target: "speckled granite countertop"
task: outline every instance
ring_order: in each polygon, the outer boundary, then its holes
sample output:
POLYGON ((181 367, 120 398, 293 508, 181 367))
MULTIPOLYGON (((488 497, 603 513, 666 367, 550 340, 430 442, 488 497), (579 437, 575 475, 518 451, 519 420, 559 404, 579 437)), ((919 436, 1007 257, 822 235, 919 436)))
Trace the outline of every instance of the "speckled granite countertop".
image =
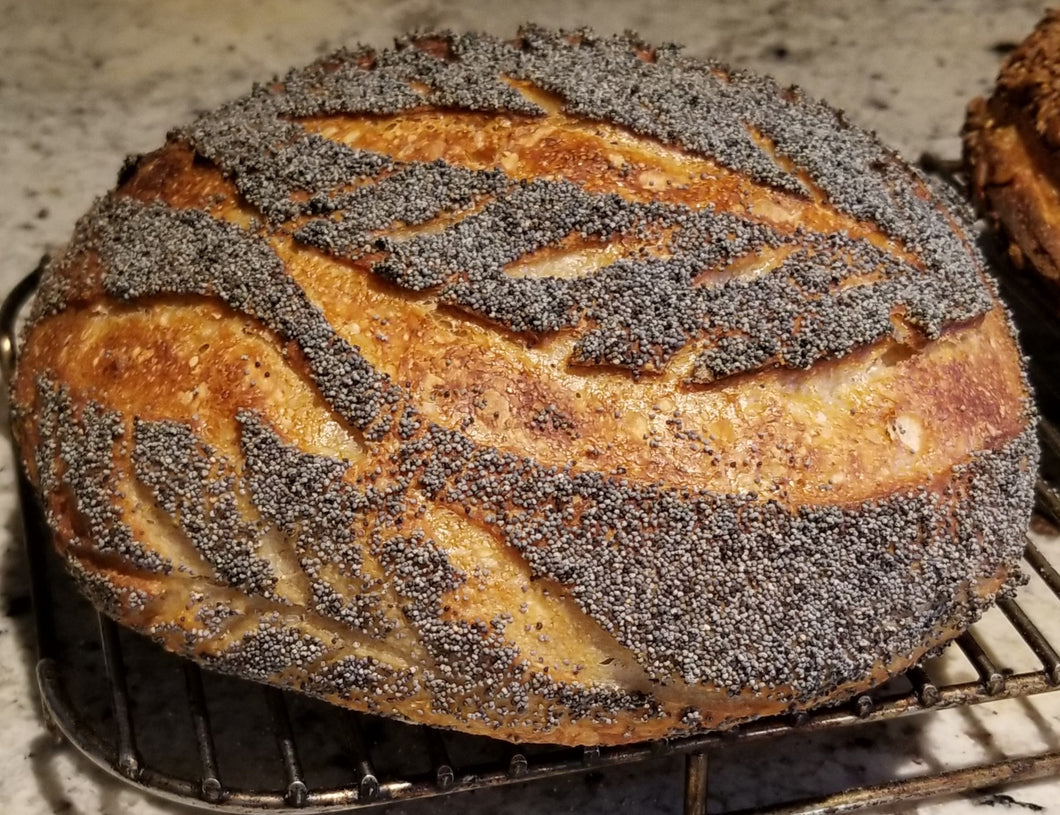
MULTIPOLYGON (((0 0, 0 247, 0 290, 7 292, 48 247, 62 242, 93 198, 111 186, 125 155, 160 145, 168 127, 247 89, 249 84, 310 60, 325 50, 359 41, 380 46, 402 31, 419 27, 479 28, 504 35, 526 20, 568 27, 590 24, 605 33, 633 28, 650 41, 683 41, 691 52, 770 73, 832 102, 913 160, 924 151, 955 159, 965 103, 991 85, 1002 54, 1032 28, 1044 4, 998 0, 905 0, 866 4, 832 0, 756 0, 742 3, 639 0, 452 2, 444 0, 315 0, 304 2, 181 0, 156 4, 127 0, 84 2, 0 0)), ((1051 696, 922 716, 820 736, 800 735, 776 747, 727 750, 714 764, 711 809, 754 806, 777 794, 800 795, 1045 749, 1060 750, 1060 700, 1051 696)), ((107 777, 65 746, 56 746, 43 730, 33 683, 32 626, 9 451, 0 449, 0 593, 5 613, 0 623, 0 811, 27 815, 96 813, 140 815, 193 812, 185 807, 150 800, 107 777)), ((680 760, 661 760, 642 768, 590 773, 555 782, 408 804, 390 811, 419 815, 461 809, 467 812, 675 813, 680 811, 680 760)), ((999 811, 1060 813, 1060 779, 971 794, 903 810, 950 815, 999 811)), ((1048 618, 1038 624, 1060 637, 1054 608, 1032 583, 1025 604, 1048 618)), ((1033 668, 1027 653, 1016 653, 1014 668, 1033 668)), ((1060 560, 1060 542, 1045 542, 1054 554, 1060 560)), ((989 616, 979 627, 1004 627, 989 616)))

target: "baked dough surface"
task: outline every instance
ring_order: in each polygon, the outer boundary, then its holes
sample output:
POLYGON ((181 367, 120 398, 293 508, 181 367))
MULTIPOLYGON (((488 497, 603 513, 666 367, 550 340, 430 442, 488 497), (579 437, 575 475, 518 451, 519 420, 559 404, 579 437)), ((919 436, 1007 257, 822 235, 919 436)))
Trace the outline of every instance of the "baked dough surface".
POLYGON ((688 733, 842 698, 901 671, 965 627, 1017 576, 1037 460, 1032 411, 1010 327, 958 209, 934 196, 917 173, 826 106, 772 82, 637 42, 528 28, 514 42, 444 34, 404 40, 392 52, 340 51, 174 131, 161 150, 133 160, 48 269, 24 338, 13 393, 16 435, 63 555, 85 591, 107 614, 211 668, 300 690, 352 708, 513 740, 605 745, 688 733))
POLYGON ((1007 57, 1001 69, 994 93, 988 98, 977 98, 970 103, 964 133, 964 151, 974 197, 1009 238, 1009 254, 1017 266, 1034 270, 1047 281, 1055 293, 1060 285, 1060 96, 1060 13, 1051 10, 1024 41, 1007 57))

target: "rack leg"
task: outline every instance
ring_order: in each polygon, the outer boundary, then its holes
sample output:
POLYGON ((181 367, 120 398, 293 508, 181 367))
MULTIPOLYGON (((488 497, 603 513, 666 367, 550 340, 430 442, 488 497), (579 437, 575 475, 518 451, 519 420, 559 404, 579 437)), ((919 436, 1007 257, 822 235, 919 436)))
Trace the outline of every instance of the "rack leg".
POLYGON ((706 751, 700 751, 686 754, 685 771, 685 784, 684 815, 706 815, 707 809, 708 769, 708 757, 706 751))

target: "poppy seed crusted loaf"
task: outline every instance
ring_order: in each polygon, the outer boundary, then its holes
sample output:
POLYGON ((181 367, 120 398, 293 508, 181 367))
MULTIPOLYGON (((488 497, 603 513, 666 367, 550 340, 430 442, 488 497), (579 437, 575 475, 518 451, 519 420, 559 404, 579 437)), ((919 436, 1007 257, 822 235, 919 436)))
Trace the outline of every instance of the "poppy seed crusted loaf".
POLYGON ((518 741, 607 744, 682 734, 840 698, 887 679, 966 627, 1016 577, 1038 454, 1019 353, 960 213, 932 195, 919 175, 828 107, 770 81, 624 38, 527 28, 509 43, 478 35, 417 35, 389 51, 342 51, 266 85, 173 133, 162 149, 128 163, 116 190, 98 201, 46 272, 24 336, 13 392, 15 432, 63 556, 85 592, 109 615, 211 668, 294 689, 361 710, 518 741))
POLYGON ((1060 196, 1060 39, 1060 10, 1048 11, 1033 32, 1008 55, 999 73, 996 86, 990 98, 977 98, 970 103, 964 133, 964 158, 969 170, 972 194, 1010 240, 1009 253, 1019 267, 1029 266, 1049 282, 1055 294, 1060 283, 1060 196))

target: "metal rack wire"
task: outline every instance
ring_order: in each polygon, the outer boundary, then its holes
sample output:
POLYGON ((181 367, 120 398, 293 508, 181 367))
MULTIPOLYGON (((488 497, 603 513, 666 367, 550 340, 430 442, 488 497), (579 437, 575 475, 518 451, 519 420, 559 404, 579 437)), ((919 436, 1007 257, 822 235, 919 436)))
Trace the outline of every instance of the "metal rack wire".
MULTIPOLYGON (((960 635, 955 644, 975 672, 976 680, 947 684, 931 680, 931 665, 913 667, 897 691, 893 684, 836 707, 761 720, 728 732, 613 748, 514 747, 506 743, 382 721, 370 716, 328 708, 325 740, 336 747, 320 767, 318 749, 311 756, 306 744, 321 742, 320 713, 312 703, 277 690, 201 672, 196 665, 164 653, 150 642, 122 630, 76 596, 54 554, 33 489, 20 471, 18 487, 23 511, 38 648, 37 677, 47 723, 101 768, 154 795, 220 812, 332 813, 405 800, 557 776, 677 754, 685 756, 684 812, 706 813, 710 757, 736 743, 775 740, 790 734, 836 730, 858 723, 1049 692, 1060 684, 1060 653, 1014 599, 999 601, 1000 613, 1037 658, 1041 669, 1017 673, 991 659, 989 646, 971 633, 960 635), (237 727, 218 725, 219 714, 231 719, 234 705, 246 714, 237 727), (149 743, 165 732, 165 760, 149 743), (233 778, 249 766, 254 778, 233 778), (178 755, 181 729, 186 735, 183 753, 178 755)), ((1060 752, 1044 752, 1034 756, 878 784, 757 810, 760 815, 851 811, 1001 783, 1045 777, 1060 772, 1060 752)), ((37 273, 23 280, 0 307, 0 365, 6 378, 14 364, 16 315, 36 286, 37 273)), ((1028 540, 1025 558, 1029 571, 1038 575, 1060 603, 1060 571, 1028 540)), ((1038 511, 1060 526, 1060 494, 1045 477, 1037 485, 1038 511)), ((1041 423, 1046 469, 1060 465, 1060 431, 1048 421, 1041 423)), ((1047 409, 1060 405, 1060 391, 1041 364, 1031 371, 1047 409)), ((1039 307, 1040 296, 1004 284, 1014 310, 1039 307)))

